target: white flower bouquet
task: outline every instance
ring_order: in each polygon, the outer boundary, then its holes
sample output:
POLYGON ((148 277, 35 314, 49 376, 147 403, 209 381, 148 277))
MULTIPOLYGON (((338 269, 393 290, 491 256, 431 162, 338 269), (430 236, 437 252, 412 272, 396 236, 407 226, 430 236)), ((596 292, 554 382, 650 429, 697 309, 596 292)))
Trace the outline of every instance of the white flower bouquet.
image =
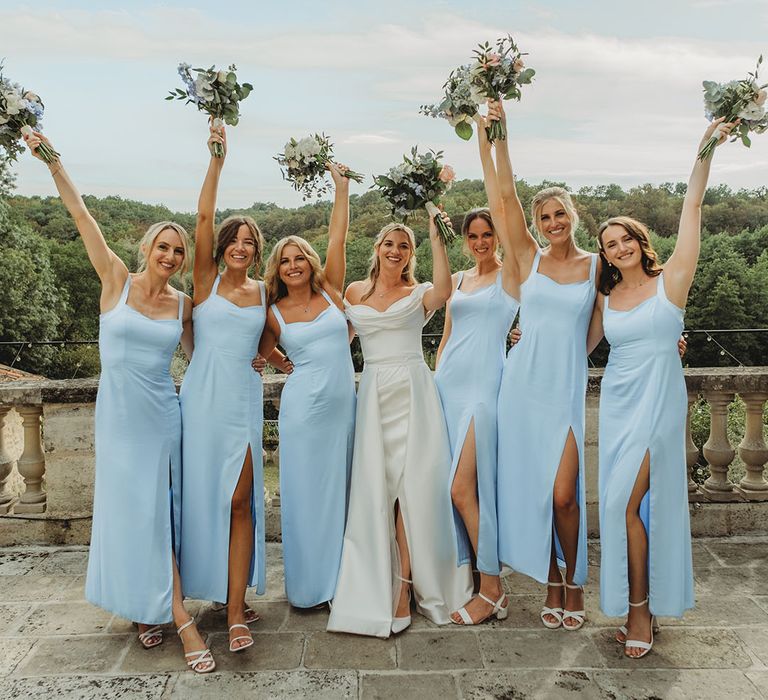
MULTIPOLYGON (((327 164, 333 162, 333 145, 325 134, 314 134, 298 140, 292 138, 285 144, 283 152, 274 157, 280 166, 283 178, 291 183, 294 189, 302 193, 304 201, 313 196, 319 197, 328 192, 330 186, 325 177, 327 170, 327 164)), ((359 183, 363 181, 364 175, 351 170, 345 170, 344 176, 359 183)))
POLYGON ((443 86, 444 96, 441 102, 430 105, 422 105, 419 113, 436 118, 442 118, 447 120, 460 138, 467 140, 471 138, 473 133, 472 122, 478 115, 479 104, 485 101, 485 96, 471 80, 470 65, 464 65, 452 71, 448 79, 443 86))
MULTIPOLYGON (((744 146, 751 147, 749 132, 762 133, 768 129, 768 116, 766 112, 767 84, 758 85, 758 71, 762 61, 762 54, 758 60, 754 73, 749 73, 746 79, 719 83, 711 81, 703 81, 705 109, 706 118, 710 121, 724 116, 724 122, 733 122, 739 119, 740 123, 733 131, 733 140, 740 138, 744 146)), ((699 160, 710 158, 721 136, 718 128, 699 152, 699 160)))
POLYGON ((443 194, 450 188, 455 178, 454 170, 448 165, 442 165, 440 161, 443 155, 442 151, 436 152, 431 150, 424 154, 418 154, 418 147, 412 147, 410 158, 403 155, 403 162, 392 168, 384 175, 374 176, 374 185, 390 205, 394 216, 404 221, 418 210, 425 208, 430 217, 434 219, 441 239, 446 245, 455 237, 455 233, 444 222, 437 207, 443 194))
MULTIPOLYGON (((214 65, 207 69, 193 68, 188 63, 179 63, 178 72, 185 85, 185 89, 177 88, 169 93, 165 100, 184 100, 188 103, 195 104, 199 110, 209 114, 214 128, 220 128, 224 123, 233 126, 239 122, 239 103, 248 97, 254 87, 250 83, 237 83, 236 67, 233 63, 225 70, 217 70, 214 65), (193 77, 193 73, 197 73, 197 77, 193 77)), ((223 145, 215 141, 211 147, 211 154, 216 157, 224 157, 223 145)))
MULTIPOLYGON (((494 48, 487 42, 478 46, 474 53, 476 58, 470 69, 471 81, 477 92, 487 99, 495 101, 502 99, 514 99, 519 101, 521 97, 520 85, 530 84, 535 74, 533 68, 526 68, 522 58, 525 54, 520 52, 512 37, 508 35, 497 40, 494 48)), ((506 130, 500 121, 492 121, 487 130, 489 141, 506 139, 506 130)))
MULTIPOLYGON (((6 151, 10 160, 16 160, 18 156, 24 149, 20 141, 23 134, 31 135, 34 130, 41 130, 44 106, 40 98, 35 94, 10 81, 2 73, 2 63, 0 63, 0 144, 6 151)), ((39 155, 45 163, 49 164, 58 160, 59 154, 46 143, 41 143, 36 150, 39 155)))

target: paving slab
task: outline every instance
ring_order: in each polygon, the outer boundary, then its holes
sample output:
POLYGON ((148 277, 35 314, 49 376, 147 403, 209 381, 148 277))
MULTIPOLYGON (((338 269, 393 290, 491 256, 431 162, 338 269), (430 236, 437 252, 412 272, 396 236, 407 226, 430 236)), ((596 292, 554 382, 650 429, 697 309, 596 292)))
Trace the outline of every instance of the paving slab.
POLYGON ((254 645, 240 652, 233 653, 229 651, 229 634, 221 632, 210 636, 208 642, 217 664, 217 668, 224 671, 248 672, 266 670, 283 670, 296 668, 300 666, 304 649, 304 634, 296 632, 272 632, 253 635, 254 645))
POLYGON ((712 626, 733 627, 763 625, 768 625, 768 612, 752 599, 747 597, 727 597, 707 595, 696 598, 695 608, 686 612, 682 618, 662 618, 661 622, 663 626, 712 626))
MULTIPOLYGON (((9 604, 0 604, 0 636, 7 636, 15 633, 19 625, 26 617, 33 607, 26 603, 11 603, 9 604)), ((0 595, 2 595, 2 589, 0 589, 0 595)))
POLYGON ((768 698, 768 670, 764 671, 747 671, 745 675, 755 688, 757 693, 760 693, 755 697, 768 698))
POLYGON ((456 681, 452 675, 439 673, 419 674, 386 673, 374 674, 363 673, 360 680, 361 690, 360 696, 361 700, 391 700, 395 697, 399 700, 458 700, 459 696, 456 681))
MULTIPOLYGON (((25 657, 33 646, 35 641, 26 639, 0 639, 0 675, 6 675, 12 672, 16 667, 25 657)), ((2 683, 0 683, 0 692, 2 689, 2 683)))
POLYGON ((175 673, 187 670, 183 647, 179 638, 175 633, 169 633, 166 628, 163 644, 150 649, 144 649, 134 634, 124 656, 119 661, 118 672, 131 674, 136 673, 159 673, 166 674, 175 673))
POLYGON ((34 606, 19 625, 17 633, 24 636, 63 635, 90 634, 104 632, 113 616, 109 613, 86 602, 41 603, 34 606))
POLYGON ((766 593, 766 582, 768 582, 768 568, 764 568, 742 567, 705 568, 694 571, 697 595, 711 595, 717 597, 736 597, 760 595, 766 593))
POLYGON ((83 700, 83 698, 98 698, 98 700, 159 700, 165 691, 169 676, 149 675, 110 677, 84 675, 86 676, 56 676, 36 678, 12 678, 5 681, 2 690, 4 697, 28 700, 83 700))
POLYGON ((371 670, 392 669, 396 667, 395 639, 391 638, 387 640, 369 637, 325 632, 316 632, 308 635, 304 661, 304 667, 318 669, 356 669, 371 670))
MULTIPOLYGON (((249 626, 254 634, 258 632, 277 631, 283 626, 288 613, 288 602, 265 602, 260 599, 248 603, 259 615, 261 619, 249 626)), ((196 618, 199 628, 213 632, 224 631, 228 630, 226 608, 219 610, 214 608, 213 604, 201 601, 196 601, 198 608, 194 613, 190 605, 193 601, 187 600, 184 605, 196 618)))
POLYGON ((768 665, 768 628, 765 627, 761 628, 744 628, 736 630, 736 634, 759 659, 763 664, 768 665))
POLYGON ((36 575, 59 575, 63 574, 74 575, 84 575, 87 569, 88 549, 67 549, 52 552, 44 558, 29 572, 36 575))
POLYGON ((277 671, 256 673, 217 673, 201 675, 192 672, 180 674, 173 687, 170 697, 175 700, 188 700, 192 698, 199 700, 220 700, 224 698, 279 698, 283 700, 304 700, 308 698, 315 700, 352 700, 358 698, 358 687, 357 674, 353 671, 342 672, 336 671, 310 671, 288 672, 277 671))
POLYGON ((563 629, 551 630, 543 628, 535 631, 523 630, 502 631, 482 633, 478 635, 481 652, 486 668, 499 668, 559 669, 604 667, 605 663, 597 650, 596 646, 587 630, 569 631, 563 629))
POLYGON ((105 674, 113 671, 117 661, 132 640, 126 635, 93 635, 95 636, 45 638, 38 641, 33 650, 17 668, 14 675, 27 676, 36 676, 55 675, 64 673, 89 674, 105 674))
POLYGON ((38 575, 34 573, 23 575, 11 575, 3 576, 0 580, 0 592, 3 602, 37 602, 53 600, 60 600, 68 589, 72 586, 77 577, 73 576, 65 576, 38 575))
POLYGON ((519 671, 502 670, 504 671, 484 671, 464 673, 458 678, 463 700, 523 700, 529 698, 548 700, 599 698, 615 700, 615 696, 603 694, 592 684, 591 672, 575 671, 517 670, 519 671))
POLYGON ((32 551, 17 550, 8 552, 0 552, 0 576, 13 575, 22 575, 26 574, 42 561, 49 554, 41 551, 32 551))
POLYGON ((744 541, 710 540, 706 543, 707 549, 726 567, 740 566, 761 566, 768 558, 768 542, 757 541, 753 539, 744 541))
POLYGON ((624 671, 596 671, 593 675, 595 685, 605 694, 600 697, 634 700, 648 700, 652 698, 667 700, 722 700, 726 698, 741 700, 758 700, 762 697, 744 673, 732 670, 660 670, 635 669, 624 671))
POLYGON ((473 631, 464 633, 446 630, 434 632, 430 631, 416 632, 407 631, 398 638, 398 667, 405 670, 447 670, 473 668, 482 668, 483 664, 478 643, 478 634, 473 631))
POLYGON ((329 612, 326 605, 325 609, 302 609, 291 606, 286 603, 287 614, 283 623, 281 629, 287 631, 325 631, 328 622, 329 612))

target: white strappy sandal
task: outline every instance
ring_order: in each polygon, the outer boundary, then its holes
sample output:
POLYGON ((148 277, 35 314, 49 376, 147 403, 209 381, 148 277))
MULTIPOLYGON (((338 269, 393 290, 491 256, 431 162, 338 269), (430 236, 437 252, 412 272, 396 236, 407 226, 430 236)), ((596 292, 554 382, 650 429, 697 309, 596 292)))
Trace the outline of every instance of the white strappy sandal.
MULTIPOLYGON (((570 631, 575 631, 579 629, 584 625, 586 613, 584 609, 576 611, 566 610, 564 609, 562 618, 563 622, 563 628, 570 631), (572 619, 576 621, 576 625, 565 625, 565 619, 572 619)), ((566 589, 576 590, 580 589, 583 594, 583 586, 579 585, 564 583, 566 589)))
MULTIPOLYGON (((645 642, 641 640, 634 640, 626 639, 624 646, 625 646, 625 656, 632 659, 638 659, 643 657, 649 653, 653 646, 654 638, 655 616, 651 615, 651 637, 650 642, 645 642), (628 647, 640 648, 643 652, 636 656, 633 656, 626 653, 628 647)), ((639 607, 648 604, 649 600, 647 596, 643 601, 636 603, 629 602, 629 606, 634 607, 639 607)), ((624 628, 624 633, 626 637, 626 627, 622 626, 620 629, 624 628)))
MULTIPOLYGON (((412 619, 410 614, 404 617, 394 617, 391 624, 391 630, 392 634, 397 634, 403 631, 410 626, 412 619)), ((408 592, 408 599, 410 604, 411 596, 410 585, 413 583, 412 580, 403 578, 400 576, 396 576, 400 581, 409 585, 408 592)))
POLYGON ((229 645, 229 650, 234 653, 242 651, 254 645, 254 641, 250 633, 249 627, 245 624, 237 623, 228 627, 230 632, 236 628, 242 628, 248 631, 250 634, 237 636, 230 640, 229 645), (235 647, 232 645, 239 640, 248 640, 248 643, 235 647))
MULTIPOLYGON (((215 670, 216 664, 209 648, 204 648, 206 649, 185 653, 186 664, 196 673, 201 674, 209 673, 215 670), (211 664, 206 668, 199 668, 205 664, 211 664)), ((194 624, 195 620, 192 616, 188 621, 177 628, 177 633, 181 638, 181 633, 190 626, 194 624)))
POLYGON ((138 634, 138 639, 144 649, 150 649, 160 645, 163 641, 163 629, 158 625, 149 628, 143 632, 138 634), (152 641, 154 639, 157 641, 152 641))
POLYGON ((492 611, 479 621, 474 622, 468 613, 465 606, 455 611, 460 617, 462 621, 461 623, 456 622, 451 615, 450 619, 453 624, 470 626, 479 624, 495 616, 497 620, 503 620, 507 618, 509 611, 509 604, 501 605, 507 601, 506 593, 502 593, 501 597, 495 602, 486 596, 480 591, 477 596, 493 607, 492 611))
MULTIPOLYGON (((552 608, 544 606, 540 613, 541 620, 544 626, 549 629, 556 629, 561 627, 563 619, 563 607, 558 607, 552 608), (552 622, 545 619, 545 615, 550 615, 556 619, 556 622, 552 622)), ((547 582, 547 587, 555 587, 559 588, 565 585, 562 580, 559 582, 547 582)))

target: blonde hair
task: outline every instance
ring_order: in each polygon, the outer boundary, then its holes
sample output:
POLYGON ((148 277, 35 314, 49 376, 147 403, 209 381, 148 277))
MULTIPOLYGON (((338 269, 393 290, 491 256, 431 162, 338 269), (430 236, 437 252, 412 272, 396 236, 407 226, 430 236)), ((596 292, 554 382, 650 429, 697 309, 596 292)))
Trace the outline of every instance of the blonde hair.
POLYGON ((146 269, 147 259, 147 254, 151 251, 156 239, 161 232, 168 229, 172 230, 178 234, 181 240, 184 253, 184 259, 178 271, 182 276, 188 271, 191 262, 189 252, 189 237, 185 229, 180 225, 174 222, 165 221, 151 225, 142 238, 139 244, 138 259, 138 272, 142 272, 146 269))
POLYGON ((264 278, 267 294, 268 304, 273 304, 289 294, 285 283, 280 279, 279 268, 284 248, 289 245, 294 245, 302 252, 307 259, 311 267, 310 280, 310 285, 314 293, 321 293, 325 281, 323 269, 319 255, 303 237, 291 235, 281 239, 276 243, 267 260, 265 268, 264 278))
POLYGON ((374 289, 380 273, 380 265, 378 253, 381 245, 390 233, 397 231, 401 231, 407 235, 411 253, 408 263, 404 268, 401 274, 401 278, 409 287, 417 284, 414 274, 416 263, 416 242, 414 233, 411 228, 403 224, 393 222, 384 226, 375 239, 373 251, 370 261, 370 265, 368 273, 368 279, 370 283, 370 288, 361 298, 361 302, 370 297, 374 289))
POLYGON ((558 186, 552 186, 539 191, 534 197, 531 204, 532 223, 537 234, 541 237, 541 232, 538 224, 542 208, 549 200, 554 199, 560 203, 565 210, 571 222, 571 237, 573 238, 576 230, 579 224, 579 215, 569 192, 563 188, 558 186))

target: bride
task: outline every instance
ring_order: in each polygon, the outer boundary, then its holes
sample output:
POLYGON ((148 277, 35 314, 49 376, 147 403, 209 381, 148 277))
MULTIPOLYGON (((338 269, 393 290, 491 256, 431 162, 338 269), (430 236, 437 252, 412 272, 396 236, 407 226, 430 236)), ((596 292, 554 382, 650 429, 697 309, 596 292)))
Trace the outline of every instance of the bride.
POLYGON ((361 340, 365 364, 359 387, 348 518, 336 592, 327 630, 385 637, 404 630, 411 623, 410 602, 412 588, 418 611, 437 624, 449 624, 451 613, 472 595, 470 566, 457 566, 457 554, 449 487, 451 461, 448 438, 434 381, 422 355, 421 328, 432 313, 446 303, 452 288, 448 259, 434 222, 430 220, 430 239, 434 264, 433 283, 417 284, 413 274, 415 266, 415 237, 410 228, 396 223, 385 226, 377 237, 368 278, 351 284, 345 294, 347 316, 361 340))

